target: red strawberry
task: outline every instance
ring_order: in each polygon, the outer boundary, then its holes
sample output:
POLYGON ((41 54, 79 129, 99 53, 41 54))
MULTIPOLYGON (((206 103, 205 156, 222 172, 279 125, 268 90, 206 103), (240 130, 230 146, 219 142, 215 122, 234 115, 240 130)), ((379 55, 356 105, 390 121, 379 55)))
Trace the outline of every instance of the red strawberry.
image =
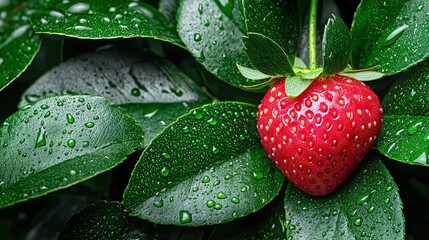
POLYGON ((337 75, 322 79, 316 79, 304 92, 294 99, 288 98, 285 91, 285 83, 284 78, 271 86, 258 108, 258 130, 262 144, 269 156, 288 179, 303 191, 315 196, 325 195, 335 190, 350 174, 358 165, 374 143, 380 129, 382 121, 382 111, 379 100, 373 91, 359 80, 337 75))

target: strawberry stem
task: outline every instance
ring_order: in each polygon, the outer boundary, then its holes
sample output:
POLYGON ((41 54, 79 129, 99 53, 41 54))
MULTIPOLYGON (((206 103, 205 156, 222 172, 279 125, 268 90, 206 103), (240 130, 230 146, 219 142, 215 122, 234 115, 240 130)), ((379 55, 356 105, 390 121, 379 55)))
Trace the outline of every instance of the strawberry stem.
POLYGON ((317 4, 318 6, 317 0, 311 0, 310 10, 309 19, 309 66, 311 70, 313 70, 317 68, 317 45, 316 41, 317 17, 317 4))

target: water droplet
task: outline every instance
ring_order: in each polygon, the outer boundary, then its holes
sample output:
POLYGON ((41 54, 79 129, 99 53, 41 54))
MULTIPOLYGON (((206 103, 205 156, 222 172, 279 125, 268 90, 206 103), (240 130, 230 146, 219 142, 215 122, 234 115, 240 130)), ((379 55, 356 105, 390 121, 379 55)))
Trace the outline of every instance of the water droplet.
POLYGON ((408 127, 407 132, 408 130, 408 134, 413 135, 417 132, 417 128, 413 125, 413 126, 408 127))
POLYGON ((196 192, 200 189, 197 187, 193 187, 192 190, 194 192, 196 192))
POLYGON ((394 189, 393 188, 392 186, 388 186, 388 188, 387 186, 385 190, 388 192, 389 192, 394 189))
POLYGON ((213 126, 217 124, 217 120, 213 118, 211 118, 207 121, 210 125, 214 125, 213 126))
POLYGON ((163 167, 160 172, 161 174, 161 176, 166 177, 169 175, 169 169, 167 167, 163 167))
POLYGON ((382 44, 382 47, 386 47, 396 42, 401 36, 405 30, 409 27, 407 24, 403 24, 403 25, 397 28, 390 33, 386 38, 382 44))
POLYGON ((181 225, 182 224, 184 224, 192 222, 192 216, 190 212, 189 214, 189 212, 185 210, 181 210, 179 213, 180 217, 179 217, 181 225))
POLYGON ((49 106, 45 104, 43 104, 42 106, 41 104, 41 109, 45 110, 49 108, 49 106))
POLYGON ((51 112, 49 111, 47 111, 44 116, 46 118, 48 118, 51 114, 51 112))
POLYGON ((42 24, 47 24, 48 22, 45 18, 41 18, 40 21, 42 24))
POLYGON ((56 18, 60 18, 64 17, 64 14, 60 12, 56 11, 51 11, 50 10, 49 15, 56 18))
POLYGON ((204 176, 202 180, 203 183, 207 183, 210 182, 210 177, 208 176, 204 176))
POLYGON ((90 5, 86 3, 78 3, 71 5, 68 9, 69 12, 75 14, 79 14, 88 12, 90 8, 90 5))
POLYGON ((356 215, 357 213, 357 209, 356 209, 352 211, 351 215, 352 217, 356 215))
POLYGON ((153 205, 158 208, 164 207, 163 206, 164 203, 162 198, 160 199, 159 200, 154 202, 153 205))
POLYGON ((40 127, 38 131, 37 138, 36 137, 36 142, 35 146, 36 148, 41 147, 46 145, 46 134, 45 129, 44 127, 40 127))
POLYGON ((221 191, 222 192, 218 192, 216 196, 217 196, 218 199, 223 199, 227 198, 226 194, 225 193, 221 191))
POLYGON ((234 212, 232 214, 232 218, 235 219, 237 219, 239 217, 238 213, 234 212))
POLYGON ((170 159, 171 157, 171 155, 167 153, 162 153, 162 156, 166 159, 170 159))
POLYGON ((424 7, 423 5, 419 5, 417 8, 417 11, 421 11, 424 7))
POLYGON ((92 118, 95 120, 99 120, 100 117, 97 115, 96 115, 92 118))
POLYGON ((185 126, 182 130, 183 133, 189 133, 190 130, 188 126, 185 126))
POLYGON ((219 149, 218 149, 214 146, 212 147, 212 151, 214 154, 218 154, 219 153, 219 149))
POLYGON ((74 148, 76 144, 76 141, 74 139, 70 139, 67 141, 67 145, 72 148, 74 148))
POLYGON ((213 186, 216 186, 220 184, 220 180, 216 180, 213 184, 213 186))
POLYGON ((304 211, 308 211, 310 209, 306 206, 303 206, 301 209, 304 211))
POLYGON ((89 146, 89 142, 87 141, 83 141, 82 147, 83 146, 85 148, 89 146))
POLYGON ((223 178, 226 180, 228 180, 232 178, 233 176, 229 174, 228 174, 223 178))
POLYGON ((70 175, 75 175, 76 173, 76 171, 74 170, 70 170, 70 175))
POLYGON ((95 124, 93 123, 95 122, 88 122, 84 124, 87 128, 93 128, 95 124))
POLYGON ((200 3, 199 2, 198 9, 199 14, 203 14, 203 5, 204 4, 200 3))
POLYGON ((199 42, 202 40, 202 37, 200 33, 195 33, 194 36, 194 41, 199 42))
POLYGON ((232 203, 238 204, 240 201, 240 199, 236 197, 233 197, 231 200, 232 203))
POLYGON ((81 30, 79 31, 88 30, 92 30, 92 28, 84 26, 81 26, 80 25, 72 27, 76 30, 81 30))
POLYGON ((257 180, 261 180, 264 176, 265 175, 261 172, 253 172, 253 177, 257 180))
POLYGON ((26 139, 24 138, 22 138, 19 142, 20 144, 24 143, 26 139))
POLYGON ((216 204, 215 204, 213 208, 217 210, 218 210, 222 209, 222 205, 218 203, 216 204))
POLYGON ((131 91, 131 93, 132 95, 137 97, 141 95, 141 93, 139 89, 137 88, 133 88, 131 91))
POLYGON ((193 114, 194 118, 198 120, 199 119, 203 118, 203 114, 200 112, 196 110, 194 110, 192 114, 193 114))
POLYGON ((71 124, 75 122, 75 121, 74 117, 70 114, 66 114, 66 116, 67 122, 71 124))
POLYGON ((390 202, 390 198, 386 198, 384 201, 385 204, 389 204, 390 202))
POLYGON ((364 205, 362 204, 367 203, 371 196, 371 194, 366 194, 359 196, 356 201, 356 204, 360 205, 364 205))
POLYGON ((360 218, 358 218, 354 220, 353 223, 354 225, 360 227, 362 224, 363 220, 360 218))
POLYGON ((206 202, 206 206, 210 208, 214 206, 215 206, 215 201, 211 200, 209 200, 206 202))
POLYGON ((368 208, 367 212, 370 213, 374 212, 375 208, 375 206, 372 206, 368 208))

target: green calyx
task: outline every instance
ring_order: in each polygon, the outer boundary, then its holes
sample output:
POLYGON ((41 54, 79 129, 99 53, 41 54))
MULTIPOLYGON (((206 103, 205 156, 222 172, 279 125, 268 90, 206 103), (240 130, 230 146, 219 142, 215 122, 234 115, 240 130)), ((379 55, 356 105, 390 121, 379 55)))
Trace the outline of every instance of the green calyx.
POLYGON ((247 67, 237 64, 238 69, 245 78, 256 81, 261 81, 257 84, 248 86, 242 86, 244 89, 257 90, 266 88, 280 79, 285 78, 285 86, 287 97, 294 98, 300 95, 311 83, 314 79, 324 79, 334 75, 340 75, 350 77, 362 81, 369 81, 383 78, 383 74, 373 70, 377 67, 357 70, 348 65, 351 59, 351 38, 349 30, 345 22, 339 17, 334 15, 328 20, 324 30, 322 46, 322 67, 317 66, 317 53, 315 28, 316 26, 317 0, 312 0, 309 13, 309 43, 308 47, 309 57, 309 67, 298 57, 291 55, 295 51, 285 50, 285 46, 281 45, 273 39, 269 37, 267 33, 248 32, 247 36, 243 37, 243 41, 246 53, 252 65, 252 68, 247 67), (293 63, 289 59, 295 59, 293 63))

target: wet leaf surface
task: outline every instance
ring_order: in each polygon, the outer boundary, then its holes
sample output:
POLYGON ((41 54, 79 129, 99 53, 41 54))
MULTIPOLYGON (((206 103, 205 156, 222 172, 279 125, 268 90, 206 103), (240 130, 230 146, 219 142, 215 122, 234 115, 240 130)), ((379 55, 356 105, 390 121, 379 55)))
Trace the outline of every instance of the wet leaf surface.
POLYGON ((172 24, 156 9, 147 3, 136 1, 95 0, 71 1, 51 0, 47 3, 44 8, 39 9, 31 18, 33 27, 37 33, 44 33, 70 36, 80 38, 100 39, 109 38, 124 38, 139 37, 152 38, 168 42, 183 47, 183 45, 178 36, 173 24, 172 24))
POLYGON ((391 1, 379 1, 363 0, 359 6, 355 14, 354 21, 351 31, 352 39, 352 63, 355 68, 365 68, 380 65, 377 70, 389 75, 397 73, 415 65, 429 56, 429 16, 429 6, 427 0, 419 0, 409 1, 405 0, 391 1))
POLYGON ((29 22, 30 17, 34 11, 34 7, 39 5, 37 1, 23 1, 14 0, 10 1, 3 1, 0 5, 0 91, 8 85, 24 71, 32 61, 39 50, 41 43, 41 36, 34 34, 29 22))
POLYGON ((21 106, 32 103, 49 96, 68 94, 85 94, 101 96, 114 103, 121 105, 130 114, 135 117, 144 128, 147 135, 145 133, 146 144, 166 126, 179 116, 202 104, 210 102, 210 98, 200 90, 198 86, 174 65, 166 60, 156 60, 150 56, 145 56, 140 53, 121 50, 113 48, 93 53, 84 54, 66 61, 46 73, 33 84, 23 95, 21 106))
POLYGON ((383 101, 382 106, 384 110, 382 128, 377 143, 377 147, 379 151, 390 158, 406 163, 427 166, 429 166, 428 156, 429 152, 429 106, 427 97, 429 93, 429 61, 426 61, 414 67, 399 77, 386 95, 383 101))
POLYGON ((223 102, 202 106, 183 116, 163 130, 144 151, 132 174, 129 184, 124 194, 124 205, 130 209, 130 214, 156 223, 194 226, 201 225, 209 225, 224 222, 228 222, 251 213, 261 208, 273 199, 278 193, 284 181, 284 177, 274 166, 259 143, 259 139, 256 129, 255 107, 247 104, 228 102, 223 102))
POLYGON ((143 142, 143 132, 136 122, 117 107, 113 107, 104 99, 99 97, 79 96, 62 96, 49 98, 23 108, 7 119, 0 130, 0 164, 4 167, 0 168, 0 208, 48 193, 77 183, 110 169, 119 163, 138 146, 143 142))
POLYGON ((379 158, 375 157, 367 157, 355 173, 337 191, 325 197, 316 198, 312 197, 290 184, 286 190, 285 203, 286 219, 285 226, 288 238, 301 239, 404 239, 405 233, 405 220, 402 211, 402 204, 397 187, 391 176, 379 158))

